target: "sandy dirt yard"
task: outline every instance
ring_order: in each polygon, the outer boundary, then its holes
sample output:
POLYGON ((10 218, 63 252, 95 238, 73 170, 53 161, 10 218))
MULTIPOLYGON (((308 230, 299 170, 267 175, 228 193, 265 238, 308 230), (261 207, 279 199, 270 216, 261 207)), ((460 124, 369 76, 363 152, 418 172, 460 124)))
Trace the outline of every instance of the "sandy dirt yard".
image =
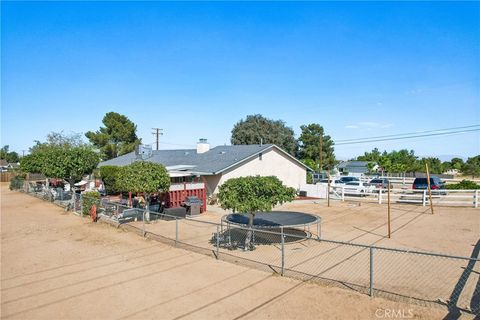
MULTIPOLYGON (((205 222, 219 222, 225 211, 210 206, 208 212, 192 219, 173 221, 157 220, 145 225, 148 234, 175 239, 194 248, 202 248, 206 253, 216 250, 214 236, 219 230, 221 234, 219 257, 228 261, 244 262, 249 266, 254 260, 258 269, 281 271, 282 262, 287 275, 368 293, 370 281, 370 258, 368 248, 325 241, 334 240, 359 244, 439 253, 477 258, 480 247, 479 209, 438 207, 432 216, 430 208, 414 205, 393 205, 391 212, 392 238, 387 238, 387 205, 333 202, 329 208, 324 201, 290 203, 276 209, 315 213, 322 218, 321 236, 323 240, 287 237, 285 241, 283 262, 280 236, 266 232, 255 231, 256 250, 245 251, 235 245, 244 243, 246 233, 238 230, 221 232, 222 228, 205 222)), ((376 295, 398 301, 408 301, 413 298, 418 303, 445 303, 451 300, 460 308, 477 312, 480 286, 480 263, 472 263, 467 260, 375 249, 373 253, 373 287, 376 295)), ((137 221, 129 224, 141 229, 143 224, 137 221)), ((312 226, 309 231, 316 234, 317 226, 312 226)), ((294 230, 299 234, 303 230, 294 230)), ((295 231, 290 228, 287 233, 295 231)))
POLYGON ((61 208, 21 193, 8 191, 5 183, 1 185, 1 317, 7 319, 151 319, 347 319, 380 319, 391 318, 392 314, 402 314, 405 318, 442 319, 447 311, 394 302, 373 298, 351 291, 304 282, 216 260, 210 257, 168 246, 152 240, 145 240, 137 235, 102 224, 89 222, 71 214, 65 214, 61 208))

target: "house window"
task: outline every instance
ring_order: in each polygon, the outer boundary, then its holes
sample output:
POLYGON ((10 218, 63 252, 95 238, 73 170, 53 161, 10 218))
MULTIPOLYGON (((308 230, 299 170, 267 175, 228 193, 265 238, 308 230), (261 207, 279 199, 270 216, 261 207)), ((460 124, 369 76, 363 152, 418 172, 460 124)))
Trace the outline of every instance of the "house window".
POLYGON ((259 153, 259 159, 261 162, 262 158, 262 153, 259 153))

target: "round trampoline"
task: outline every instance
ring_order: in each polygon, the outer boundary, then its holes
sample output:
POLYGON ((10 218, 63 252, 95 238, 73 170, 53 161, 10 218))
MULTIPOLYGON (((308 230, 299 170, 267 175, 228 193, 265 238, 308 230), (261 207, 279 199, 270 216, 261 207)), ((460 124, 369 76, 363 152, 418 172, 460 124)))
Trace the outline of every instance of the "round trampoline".
MULTIPOLYGON (((321 220, 319 216, 311 214, 299 212, 285 211, 274 211, 270 212, 262 212, 256 213, 253 222, 253 228, 260 229, 268 229, 275 228, 277 229, 282 227, 287 228, 295 228, 308 226, 314 224, 318 224, 321 220)), ((225 216, 224 220, 228 223, 245 227, 248 225, 250 215, 234 213, 225 216)))
MULTIPOLYGON (((300 212, 288 211, 272 211, 270 212, 259 212, 255 214, 252 227, 254 234, 253 236, 255 244, 270 244, 282 242, 282 235, 283 233, 285 242, 296 242, 314 236, 320 239, 321 225, 321 218, 317 215, 300 212), (310 229, 312 225, 316 225, 316 230, 312 232, 310 229)), ((231 213, 222 217, 221 222, 221 227, 222 233, 225 233, 229 240, 234 239, 238 239, 241 243, 245 238, 248 230, 249 216, 248 214, 231 213), (226 225, 226 230, 223 229, 226 225)))

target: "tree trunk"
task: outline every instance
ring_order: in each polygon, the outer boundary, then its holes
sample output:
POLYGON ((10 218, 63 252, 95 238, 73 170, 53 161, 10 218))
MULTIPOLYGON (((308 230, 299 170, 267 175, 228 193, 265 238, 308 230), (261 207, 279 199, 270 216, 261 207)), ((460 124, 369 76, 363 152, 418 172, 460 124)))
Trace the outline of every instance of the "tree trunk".
POLYGON ((151 195, 147 194, 145 196, 145 216, 144 214, 147 223, 151 222, 150 221, 150 214, 149 210, 150 202, 150 196, 151 195))
POLYGON ((253 247, 252 239, 253 237, 253 230, 252 230, 255 214, 254 212, 250 212, 249 215, 249 220, 247 228, 248 228, 245 241, 244 250, 251 250, 253 247))
POLYGON ((75 211, 75 197, 76 195, 74 191, 74 179, 69 179, 70 189, 71 196, 71 200, 70 204, 71 210, 75 211))

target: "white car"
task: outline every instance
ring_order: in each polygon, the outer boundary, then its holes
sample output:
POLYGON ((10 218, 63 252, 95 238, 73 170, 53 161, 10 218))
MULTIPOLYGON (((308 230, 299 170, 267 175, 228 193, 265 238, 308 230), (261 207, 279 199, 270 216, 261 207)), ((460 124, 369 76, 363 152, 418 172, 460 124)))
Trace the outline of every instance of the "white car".
POLYGON ((347 183, 343 186, 344 194, 365 195, 366 193, 370 193, 374 191, 375 187, 370 185, 367 183, 357 181, 353 181, 347 183))

